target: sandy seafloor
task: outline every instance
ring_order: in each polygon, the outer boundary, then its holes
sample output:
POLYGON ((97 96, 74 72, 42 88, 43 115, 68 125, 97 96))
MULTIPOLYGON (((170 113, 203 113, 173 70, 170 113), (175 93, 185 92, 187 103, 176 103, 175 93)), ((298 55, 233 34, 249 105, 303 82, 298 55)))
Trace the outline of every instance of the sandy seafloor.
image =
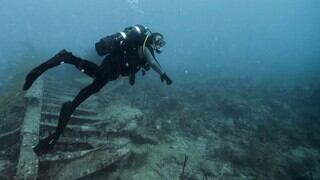
MULTIPOLYGON (((117 144, 123 144, 133 153, 130 157, 117 164, 115 168, 103 170, 88 177, 88 179, 148 180, 177 179, 195 180, 212 179, 281 179, 308 180, 320 178, 320 133, 319 110, 320 106, 316 89, 310 86, 299 88, 284 89, 276 83, 267 86, 249 79, 243 80, 228 78, 214 78, 202 82, 184 83, 177 83, 168 87, 161 84, 157 81, 157 77, 151 76, 139 79, 135 86, 129 86, 126 79, 121 79, 122 83, 114 88, 112 82, 96 95, 97 100, 89 101, 97 104, 98 116, 113 127, 122 127, 127 128, 128 132, 152 139, 152 143, 135 141, 126 137, 117 137, 104 140, 117 144), (186 157, 188 158, 185 165, 184 174, 182 175, 183 164, 186 157)), ((8 112, 3 110, 1 117, 1 131, 4 132, 10 129, 10 124, 18 124, 22 122, 24 105, 15 103, 8 112)), ((1 147, 3 167, 4 169, 9 158, 12 165, 17 163, 14 158, 18 158, 19 143, 13 143, 15 147, 1 147)), ((76 88, 80 88, 90 81, 78 77, 76 88)), ((57 179, 57 177, 46 177, 50 179, 57 179)), ((14 169, 9 172, 15 173, 14 169)))

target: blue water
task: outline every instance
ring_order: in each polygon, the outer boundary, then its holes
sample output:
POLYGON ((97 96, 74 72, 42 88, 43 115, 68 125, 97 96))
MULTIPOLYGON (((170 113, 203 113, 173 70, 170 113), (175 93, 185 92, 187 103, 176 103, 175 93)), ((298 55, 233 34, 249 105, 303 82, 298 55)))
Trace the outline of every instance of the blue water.
MULTIPOLYGON (((200 119, 201 126, 213 126, 216 118, 246 119, 243 124, 253 124, 253 129, 260 126, 279 132, 279 136, 287 135, 285 139, 298 143, 293 147, 302 152, 301 148, 308 148, 303 152, 311 152, 312 165, 298 163, 311 160, 303 160, 297 155, 297 161, 281 163, 285 170, 271 175, 272 179, 320 179, 319 145, 320 97, 320 0, 175 0, 70 0, 22 0, 0 0, 0 95, 7 96, 6 87, 11 86, 13 77, 21 72, 26 72, 32 67, 50 57, 63 48, 82 58, 94 51, 94 44, 101 38, 122 30, 126 27, 137 24, 145 25, 155 32, 161 32, 165 37, 167 44, 163 53, 157 56, 162 67, 173 80, 173 85, 167 88, 163 88, 158 77, 151 80, 138 77, 139 81, 154 81, 152 85, 154 89, 161 85, 161 92, 168 95, 172 92, 184 108, 189 107, 200 115, 192 119, 200 119), (281 122, 271 128, 265 124, 266 118, 281 122), (296 171, 300 166, 308 170, 296 171), (276 112, 269 117, 267 112, 276 112), (201 114, 212 114, 207 116, 201 114)), ((287 141, 283 142, 275 137, 267 137, 271 150, 273 145, 283 143, 281 147, 285 149, 287 141)), ((237 164, 234 159, 229 161, 236 167, 250 167, 243 162, 237 164)), ((188 134, 198 134, 181 125, 181 131, 188 134)), ((256 176, 249 173, 248 177, 268 178, 267 174, 256 176)), ((157 95, 156 89, 154 98, 162 98, 163 94, 157 95)), ((261 175, 262 169, 251 171, 261 175)), ((281 158, 285 155, 274 151, 281 158)), ((61 70, 57 77, 64 76, 61 70)), ((99 63, 99 59, 92 59, 92 61, 99 63)), ((169 112, 179 116, 178 112, 169 112)), ((221 180, 229 177, 221 176, 221 180)))

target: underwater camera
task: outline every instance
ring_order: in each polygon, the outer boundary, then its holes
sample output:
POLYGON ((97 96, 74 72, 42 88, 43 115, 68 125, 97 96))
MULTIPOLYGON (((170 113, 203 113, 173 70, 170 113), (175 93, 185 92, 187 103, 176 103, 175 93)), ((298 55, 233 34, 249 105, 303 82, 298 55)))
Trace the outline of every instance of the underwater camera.
POLYGON ((141 25, 137 25, 129 27, 128 27, 124 29, 124 31, 119 32, 105 37, 101 39, 100 40, 99 42, 95 43, 95 48, 99 56, 103 56, 111 53, 118 48, 125 42, 135 41, 141 39, 140 37, 143 37, 140 35, 144 35, 143 38, 150 30, 147 28, 141 25))

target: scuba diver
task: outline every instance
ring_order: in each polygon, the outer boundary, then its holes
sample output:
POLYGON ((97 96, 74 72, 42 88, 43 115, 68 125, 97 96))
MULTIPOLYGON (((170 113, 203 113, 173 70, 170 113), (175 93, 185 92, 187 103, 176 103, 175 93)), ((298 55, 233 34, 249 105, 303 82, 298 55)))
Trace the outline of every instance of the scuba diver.
POLYGON ((100 66, 92 62, 75 56, 70 52, 63 50, 58 53, 50 59, 37 67, 27 74, 23 88, 23 90, 28 90, 36 79, 43 73, 49 69, 64 63, 71 64, 73 65, 82 72, 93 78, 93 82, 81 90, 72 101, 66 102, 62 105, 60 112, 58 124, 55 130, 45 138, 40 140, 38 144, 33 148, 34 152, 38 155, 49 153, 53 148, 66 126, 72 114, 78 106, 94 93, 96 93, 110 81, 116 80, 120 76, 129 76, 129 82, 132 86, 135 82, 135 75, 140 69, 143 75, 151 68, 159 74, 162 82, 166 82, 167 85, 172 84, 172 81, 163 70, 160 65, 155 56, 155 52, 159 54, 166 43, 162 34, 158 33, 152 33, 148 28, 141 25, 134 25, 136 26, 127 27, 122 31, 103 38, 95 44, 95 48, 99 56, 105 56, 103 61, 100 66))

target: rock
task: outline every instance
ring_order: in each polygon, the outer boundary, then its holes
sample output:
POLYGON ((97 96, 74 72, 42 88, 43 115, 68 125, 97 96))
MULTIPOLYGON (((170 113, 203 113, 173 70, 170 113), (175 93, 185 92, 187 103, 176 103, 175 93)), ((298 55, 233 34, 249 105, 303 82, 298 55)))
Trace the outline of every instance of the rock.
POLYGON ((137 122, 134 120, 131 121, 127 124, 126 125, 123 129, 126 131, 132 131, 136 130, 137 126, 137 122))
POLYGON ((111 121, 122 124, 126 124, 130 121, 133 120, 137 120, 142 118, 143 117, 143 113, 138 109, 124 104, 118 103, 120 104, 117 104, 107 107, 106 110, 104 114, 104 119, 108 120, 108 121, 112 120, 111 121))
POLYGON ((157 180, 164 179, 160 177, 160 176, 153 172, 149 171, 145 172, 141 172, 134 175, 133 174, 132 180, 137 180, 148 179, 157 180))
POLYGON ((215 163, 211 161, 205 160, 206 161, 201 161, 199 165, 199 171, 200 171, 204 174, 202 175, 209 176, 210 176, 210 177, 215 175, 215 170, 214 172, 216 165, 215 163))

